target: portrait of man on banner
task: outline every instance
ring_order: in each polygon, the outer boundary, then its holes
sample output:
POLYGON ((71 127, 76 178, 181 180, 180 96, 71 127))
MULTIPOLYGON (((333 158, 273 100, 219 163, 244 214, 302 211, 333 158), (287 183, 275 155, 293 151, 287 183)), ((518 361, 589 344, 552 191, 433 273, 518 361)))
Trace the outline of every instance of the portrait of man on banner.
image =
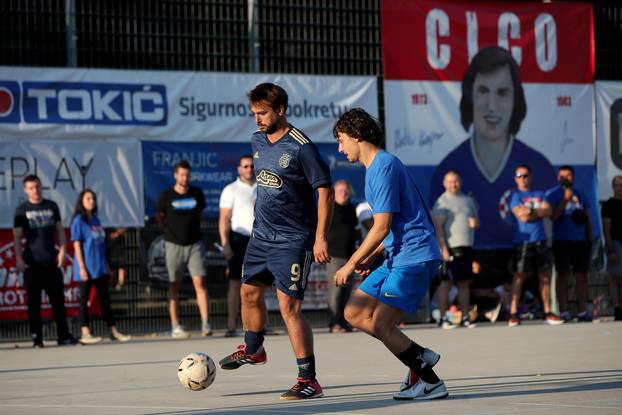
POLYGON ((476 232, 475 249, 503 249, 512 247, 512 216, 509 212, 509 197, 514 186, 514 170, 519 164, 528 163, 533 171, 533 187, 539 189, 547 189, 555 185, 555 172, 550 162, 545 156, 518 138, 521 125, 527 114, 527 106, 518 64, 507 49, 496 46, 490 46, 479 51, 472 59, 462 79, 462 96, 460 102, 460 122, 470 137, 448 153, 435 170, 431 181, 429 203, 433 204, 443 190, 442 182, 446 171, 457 170, 463 179, 463 190, 473 197, 479 206, 479 215, 481 219, 481 231, 476 232))

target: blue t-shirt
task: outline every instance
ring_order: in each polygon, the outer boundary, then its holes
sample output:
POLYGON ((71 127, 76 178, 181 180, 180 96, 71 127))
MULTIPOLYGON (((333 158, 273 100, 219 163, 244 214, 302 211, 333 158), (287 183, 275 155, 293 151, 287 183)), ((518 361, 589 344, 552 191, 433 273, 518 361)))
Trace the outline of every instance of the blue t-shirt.
MULTIPOLYGON (((563 241, 583 241, 587 240, 586 225, 578 225, 571 218, 573 213, 577 210, 581 210, 585 209, 586 214, 588 212, 589 204, 587 196, 577 189, 573 189, 573 195, 570 201, 566 203, 565 209, 561 216, 553 222, 553 239, 563 241)), ((564 189, 559 185, 547 191, 546 198, 553 210, 563 199, 564 189)))
POLYGON ((389 233, 383 242, 389 257, 390 266, 394 267, 407 266, 441 258, 431 217, 416 184, 399 159, 386 151, 380 150, 365 173, 365 195, 373 213, 393 213, 391 228, 389 233))
POLYGON ((474 249, 496 249, 511 248, 513 244, 513 227, 514 217, 509 210, 509 197, 516 186, 514 179, 516 167, 526 162, 530 167, 533 179, 532 186, 537 189, 547 189, 555 185, 555 172, 549 161, 540 153, 518 139, 513 138, 502 165, 494 177, 487 176, 477 159, 472 138, 466 140, 448 154, 435 170, 431 183, 429 198, 429 206, 433 206, 437 198, 444 192, 443 181, 445 173, 449 170, 456 170, 462 178, 462 191, 475 199, 479 207, 479 213, 480 226, 475 232, 475 240, 474 249))
POLYGON ((270 143, 265 133, 258 131, 253 134, 251 141, 257 186, 257 196, 254 214, 253 237, 267 241, 284 242, 298 241, 308 244, 313 244, 317 223, 317 207, 315 191, 318 187, 331 186, 331 178, 328 166, 321 158, 316 147, 303 132, 290 125, 289 131, 275 143, 270 143))
MULTIPOLYGON (((539 219, 523 222, 516 218, 514 226, 514 244, 531 243, 533 242, 546 241, 547 237, 543 219, 539 219)), ((525 191, 515 190, 510 197, 510 210, 519 205, 523 205, 533 209, 540 208, 545 201, 544 192, 535 190, 525 191)))
MULTIPOLYGON (((72 219, 71 228, 71 242, 80 241, 84 260, 88 272, 91 279, 96 279, 107 275, 108 271, 106 256, 106 237, 105 232, 99 220, 96 216, 91 217, 86 223, 81 216, 77 215, 72 219)), ((78 262, 76 254, 74 252, 73 275, 73 281, 81 281, 78 262)))

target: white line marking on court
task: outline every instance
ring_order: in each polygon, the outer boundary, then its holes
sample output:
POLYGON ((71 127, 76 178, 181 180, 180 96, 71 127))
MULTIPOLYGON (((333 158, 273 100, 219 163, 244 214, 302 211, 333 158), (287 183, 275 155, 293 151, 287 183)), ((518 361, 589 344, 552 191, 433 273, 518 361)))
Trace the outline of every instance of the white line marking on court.
POLYGON ((145 406, 123 405, 82 405, 38 404, 4 404, 0 403, 0 407, 14 407, 37 408, 70 408, 75 409, 79 408, 102 409, 108 408, 125 409, 147 409, 188 410, 207 410, 211 408, 199 407, 189 407, 175 406, 171 407, 161 406, 145 406))
POLYGON ((538 406, 561 407, 573 408, 596 409, 605 409, 622 410, 622 407, 613 407, 599 406, 577 405, 554 404, 538 403, 526 403, 516 402, 510 404, 515 405, 523 405, 538 406))

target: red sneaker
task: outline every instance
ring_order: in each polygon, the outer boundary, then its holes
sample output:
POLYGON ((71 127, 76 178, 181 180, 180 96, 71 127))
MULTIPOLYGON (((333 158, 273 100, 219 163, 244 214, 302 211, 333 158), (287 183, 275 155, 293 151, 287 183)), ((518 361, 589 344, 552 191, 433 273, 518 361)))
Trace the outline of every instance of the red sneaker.
POLYGON ((297 400, 314 398, 318 398, 323 396, 323 391, 317 380, 314 380, 302 378, 297 378, 297 383, 280 397, 281 400, 297 400))
POLYGON ((222 359, 219 362, 220 367, 225 370, 231 370, 236 369, 245 364, 262 365, 267 362, 267 355, 262 345, 255 354, 248 354, 246 351, 246 344, 238 345, 238 350, 222 359))

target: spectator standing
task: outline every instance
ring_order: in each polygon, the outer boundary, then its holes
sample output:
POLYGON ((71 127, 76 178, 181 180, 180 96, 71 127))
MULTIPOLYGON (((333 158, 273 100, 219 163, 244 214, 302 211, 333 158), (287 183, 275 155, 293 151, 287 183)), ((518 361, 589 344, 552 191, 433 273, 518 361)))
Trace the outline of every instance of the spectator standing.
POLYGON ((368 232, 373 225, 373 213, 369 204, 367 201, 364 201, 359 203, 356 207, 356 212, 358 223, 360 233, 361 241, 365 238, 368 232))
POLYGON ((444 177, 443 184, 445 191, 435 202, 432 213, 437 238, 445 266, 438 292, 438 300, 441 319, 441 328, 446 329, 451 329, 459 325, 470 328, 476 326, 469 319, 470 284, 473 278, 472 270, 474 233, 479 224, 476 205, 472 198, 461 192, 461 179, 457 171, 449 170, 444 177), (454 283, 458 289, 458 304, 462 313, 461 322, 454 322, 449 320, 446 315, 450 288, 454 283))
POLYGON ((547 236, 543 219, 551 215, 551 207, 542 191, 531 189, 531 169, 526 165, 519 165, 515 171, 515 180, 517 188, 510 197, 510 209, 515 217, 514 226, 514 258, 515 272, 513 278, 510 317, 508 323, 509 327, 519 326, 518 304, 522 294, 523 282, 533 273, 537 273, 539 279, 540 291, 545 317, 545 322, 552 325, 563 324, 563 320, 551 312, 550 285, 551 260, 547 245, 547 236))
POLYGON ((120 291, 123 287, 125 283, 126 272, 125 255, 125 240, 126 228, 116 228, 109 231, 107 235, 107 259, 112 283, 115 284, 115 290, 120 291))
POLYGON ((575 173, 573 166, 565 165, 559 168, 557 178, 559 184, 547 192, 546 197, 552 208, 553 234, 553 247, 555 266, 557 272, 556 287, 557 298, 561 317, 566 321, 572 320, 572 316, 568 309, 568 278, 572 272, 576 278, 577 321, 591 321, 592 317, 587 311, 588 289, 588 272, 590 267, 592 232, 592 227, 588 212, 589 200, 585 194, 579 190, 573 188, 575 173))
POLYGON ((240 292, 243 260, 252 230, 254 215, 254 207, 256 196, 256 186, 253 159, 251 154, 241 156, 237 167, 238 177, 236 181, 225 186, 221 194, 219 204, 219 235, 223 256, 228 262, 227 322, 227 330, 224 337, 232 337, 236 335, 237 321, 240 308, 240 292))
POLYGON ((208 293, 204 283, 206 272, 203 260, 204 254, 204 248, 201 240, 200 221, 202 213, 206 206, 205 198, 202 190, 191 185, 191 166, 185 159, 174 165, 174 172, 175 186, 161 193, 158 200, 156 209, 157 219, 160 226, 164 233, 165 243, 165 260, 169 278, 169 310, 172 329, 171 334, 173 338, 187 338, 191 336, 179 323, 179 294, 183 277, 186 270, 190 273, 196 294, 197 303, 202 321, 201 331, 203 336, 208 336, 212 334, 212 330, 208 320, 208 293))
POLYGON ((111 339, 125 342, 130 340, 131 336, 119 332, 116 326, 116 322, 111 309, 108 287, 109 279, 109 272, 106 257, 106 237, 105 232, 97 215, 97 200, 96 195, 91 189, 85 189, 78 195, 71 224, 71 238, 74 248, 74 256, 73 279, 80 284, 80 303, 81 335, 80 342, 84 344, 91 344, 101 342, 102 338, 91 334, 88 306, 89 298, 93 286, 96 290, 100 303, 103 318, 109 328, 111 339))
POLYGON ((612 182, 613 196, 604 203, 601 210, 601 215, 603 223, 603 231, 605 239, 607 258, 607 270, 609 274, 609 279, 611 302, 614 308, 614 316, 615 320, 622 320, 622 308, 620 307, 619 290, 619 285, 622 278, 622 176, 617 175, 613 178, 612 182))
POLYGON ((34 348, 43 347, 41 312, 41 291, 45 290, 50 302, 57 330, 57 345, 77 344, 76 340, 69 331, 65 313, 63 276, 61 270, 66 252, 66 240, 59 210, 56 203, 41 196, 41 183, 38 177, 34 175, 28 175, 23 180, 23 189, 28 199, 16 208, 14 216, 14 247, 16 258, 16 271, 23 272, 27 296, 29 324, 34 348), (22 237, 26 239, 24 250, 22 251, 22 237), (55 236, 59 249, 55 248, 55 236))
MULTIPOLYGON (((331 262, 326 265, 326 272, 329 277, 333 276, 339 268, 344 265, 355 250, 355 246, 358 238, 359 232, 357 228, 358 222, 355 207, 351 204, 352 186, 345 180, 337 180, 333 186, 335 196, 334 200, 332 221, 328 231, 327 238, 331 262)), ((331 333, 341 333, 352 330, 351 326, 347 323, 344 317, 344 310, 352 290, 352 281, 343 286, 336 286, 330 280, 327 286, 327 299, 329 310, 329 328, 331 333)))

